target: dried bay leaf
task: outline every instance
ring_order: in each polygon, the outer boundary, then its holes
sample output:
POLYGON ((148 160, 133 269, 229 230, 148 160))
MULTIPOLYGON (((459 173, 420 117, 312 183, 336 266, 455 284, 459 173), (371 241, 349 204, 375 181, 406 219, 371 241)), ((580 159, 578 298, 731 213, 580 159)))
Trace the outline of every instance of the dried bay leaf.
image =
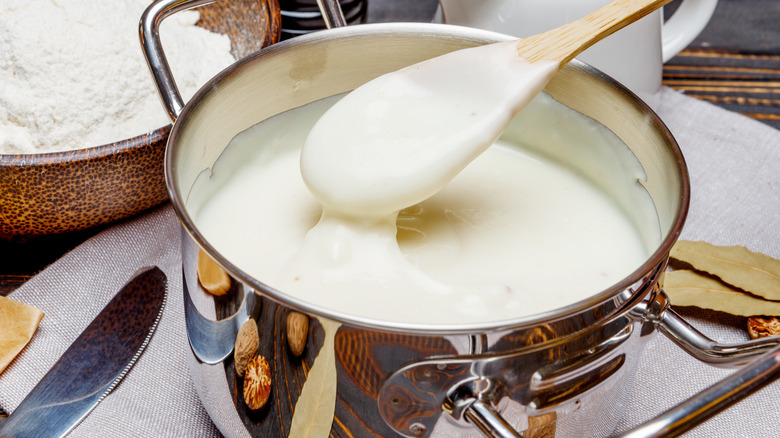
POLYGON ((324 341, 314 361, 295 406, 290 431, 288 438, 308 437, 313 438, 329 436, 334 417, 337 391, 337 375, 335 359, 335 335, 341 324, 324 318, 317 318, 324 331, 324 341))
POLYGON ((669 298, 672 305, 677 306, 693 306, 701 308, 725 312, 730 314, 742 316, 765 315, 780 315, 780 301, 769 301, 749 294, 742 290, 738 289, 718 280, 694 271, 686 270, 668 271, 665 276, 663 288, 669 298))
POLYGON ((30 341, 44 315, 42 311, 32 306, 1 296, 0 297, 0 374, 30 341))
POLYGON ((726 283, 770 300, 780 300, 780 261, 764 254, 751 251, 741 246, 716 246, 706 242, 678 241, 671 250, 670 257, 689 264, 697 270, 703 271, 718 277, 726 283))
POLYGON ((528 419, 529 426, 522 436, 525 438, 555 438, 556 432, 556 427, 557 415, 555 411, 535 416, 529 416, 528 419))

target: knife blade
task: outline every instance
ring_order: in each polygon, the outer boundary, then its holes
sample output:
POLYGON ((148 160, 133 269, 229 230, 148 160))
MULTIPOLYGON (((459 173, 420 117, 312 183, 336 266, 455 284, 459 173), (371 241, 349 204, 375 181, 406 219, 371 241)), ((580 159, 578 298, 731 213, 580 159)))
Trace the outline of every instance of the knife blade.
POLYGON ((133 366, 150 340, 162 315, 166 300, 167 278, 158 267, 147 267, 138 271, 122 288, 64 353, 41 380, 0 426, 0 437, 60 437, 66 435, 90 413, 94 408, 119 382, 133 366))

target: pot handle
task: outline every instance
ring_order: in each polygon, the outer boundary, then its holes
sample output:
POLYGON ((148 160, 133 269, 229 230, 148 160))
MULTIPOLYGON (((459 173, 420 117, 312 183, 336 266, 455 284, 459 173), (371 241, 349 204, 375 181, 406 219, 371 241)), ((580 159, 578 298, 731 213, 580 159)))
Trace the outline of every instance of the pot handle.
MULTIPOLYGON (((641 425, 616 437, 625 438, 655 437, 660 436, 668 437, 678 436, 772 382, 780 377, 780 337, 763 338, 736 344, 722 344, 712 340, 690 325, 671 308, 666 294, 659 287, 648 301, 643 302, 632 309, 631 314, 641 320, 651 323, 661 332, 694 357, 713 366, 725 367, 746 366, 714 385, 641 425)), ((450 404, 463 406, 464 415, 488 437, 512 438, 522 436, 508 425, 498 412, 480 399, 474 391, 451 391, 454 396, 450 404)))
POLYGON ((777 379, 780 375, 780 346, 776 348, 750 364, 714 385, 641 425, 616 437, 623 438, 633 438, 662 436, 671 437, 680 435, 777 379))
MULTIPOLYGON (((156 85, 163 105, 167 112, 170 119, 175 122, 185 106, 174 79, 168 62, 163 50, 159 34, 159 24, 167 17, 178 12, 212 3, 218 0, 157 0, 148 6, 142 14, 139 25, 139 35, 141 44, 146 61, 156 85)), ((337 0, 317 0, 327 28, 347 26, 345 18, 337 0)))
MULTIPOLYGON (((682 434, 767 385, 780 378, 780 346, 750 364, 714 385, 639 426, 623 433, 613 436, 617 438, 675 437, 682 434)), ((475 398, 470 400, 457 400, 453 403, 468 404, 464 414, 486 437, 499 438, 519 438, 523 436, 513 429, 490 404, 475 398)))
POLYGON ((320 10, 327 28, 330 29, 336 27, 344 27, 348 25, 338 0, 317 0, 317 4, 320 10))
POLYGON ((166 57, 163 51, 159 33, 159 26, 162 20, 175 13, 211 3, 217 0, 157 0, 148 6, 142 14, 139 25, 139 35, 141 44, 146 61, 157 87, 161 99, 170 119, 175 122, 184 107, 184 103, 174 79, 166 57))
POLYGON ((715 342, 689 324, 669 306, 668 296, 659 288, 647 303, 645 302, 633 310, 642 312, 643 319, 654 324, 656 328, 693 357, 710 365, 721 367, 746 366, 714 385, 641 425, 618 436, 625 438, 632 438, 662 436, 678 436, 772 382, 780 377, 780 337, 767 337, 741 343, 727 344, 715 342))
POLYGON ((762 338, 740 343, 727 344, 714 341, 693 327, 669 306, 669 299, 662 289, 657 289, 649 301, 644 302, 635 308, 632 312, 640 312, 643 319, 654 324, 656 328, 692 356, 701 361, 713 366, 730 368, 748 364, 754 359, 780 346, 780 337, 772 337, 762 338))

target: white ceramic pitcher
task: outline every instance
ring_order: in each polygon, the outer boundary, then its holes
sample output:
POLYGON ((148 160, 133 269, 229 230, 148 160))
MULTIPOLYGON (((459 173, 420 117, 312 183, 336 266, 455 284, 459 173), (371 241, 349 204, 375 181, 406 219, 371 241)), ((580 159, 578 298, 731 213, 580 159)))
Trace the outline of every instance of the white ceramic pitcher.
MULTIPOLYGON (((684 0, 672 16, 664 24, 661 12, 657 12, 621 30, 585 51, 577 58, 594 66, 629 88, 652 107, 656 106, 661 85, 663 64, 688 45, 704 28, 714 12, 718 0, 684 0)), ((606 4, 610 0, 440 0, 444 22, 490 30, 520 37, 530 36, 562 25, 575 20, 606 4)))

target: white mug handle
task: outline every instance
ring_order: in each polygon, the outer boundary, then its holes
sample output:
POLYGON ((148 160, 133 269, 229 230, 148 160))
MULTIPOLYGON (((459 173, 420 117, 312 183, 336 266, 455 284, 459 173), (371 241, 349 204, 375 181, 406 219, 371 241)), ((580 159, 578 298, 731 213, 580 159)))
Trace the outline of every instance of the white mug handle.
POLYGON ((666 22, 663 26, 662 36, 663 58, 664 63, 673 57, 680 51, 686 47, 695 39, 708 23, 714 12, 717 4, 717 0, 684 0, 674 13, 666 22))

